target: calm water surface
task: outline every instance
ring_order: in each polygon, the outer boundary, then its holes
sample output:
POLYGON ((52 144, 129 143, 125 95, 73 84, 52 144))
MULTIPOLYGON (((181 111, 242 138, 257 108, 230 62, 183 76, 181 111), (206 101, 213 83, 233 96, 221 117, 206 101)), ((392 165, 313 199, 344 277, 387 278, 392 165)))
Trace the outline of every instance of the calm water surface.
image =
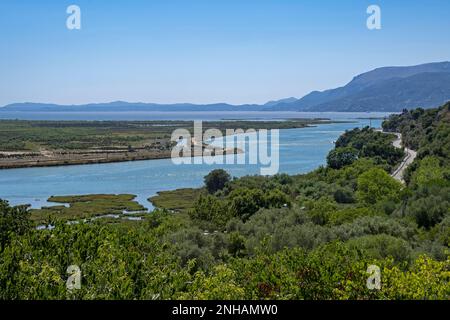
MULTIPOLYGON (((174 165, 170 159, 129 162, 40 168, 0 170, 0 198, 9 200, 12 205, 23 204, 30 204, 36 208, 49 204, 45 201, 52 195, 70 195, 104 193, 111 194, 128 193, 137 195, 137 200, 149 209, 153 208, 146 199, 160 191, 189 187, 198 187, 202 185, 204 176, 214 168, 224 168, 232 175, 238 177, 251 174, 259 174, 260 169, 259 165, 211 165, 174 165)), ((371 116, 380 116, 380 114, 339 114, 335 116, 314 113, 309 117, 324 117, 341 120, 346 119, 353 119, 356 123, 325 124, 309 128, 280 130, 280 173, 296 174, 310 171, 324 164, 327 153, 334 147, 334 142, 345 130, 368 125, 370 121, 366 119, 356 119, 371 116)), ((233 117, 223 113, 213 115, 202 113, 202 118, 191 113, 189 117, 179 113, 173 113, 169 119, 221 119, 233 117)), ((286 113, 262 113, 257 112, 238 116, 243 119, 255 119, 259 118, 270 119, 287 117, 286 113)), ((291 118, 305 118, 306 114, 293 112, 291 118)), ((381 124, 381 120, 372 120, 371 125, 378 128, 381 124)), ((235 120, 237 113, 232 113, 235 120)))

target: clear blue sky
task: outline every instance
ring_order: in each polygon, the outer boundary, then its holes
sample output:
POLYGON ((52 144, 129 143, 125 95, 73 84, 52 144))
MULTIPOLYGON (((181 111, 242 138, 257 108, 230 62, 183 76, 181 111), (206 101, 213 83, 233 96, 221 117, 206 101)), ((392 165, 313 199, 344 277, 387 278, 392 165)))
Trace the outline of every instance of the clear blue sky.
POLYGON ((355 75, 381 66, 396 65, 411 65, 429 62, 450 60, 450 0, 388 0, 384 1, 348 0, 144 0, 58 0, 0 0, 0 105, 24 101, 72 104, 121 100, 164 103, 183 102, 206 103, 220 102, 239 103, 262 103, 268 100, 294 96, 299 97, 313 90, 321 90, 346 84, 355 75), (378 4, 382 10, 382 30, 372 32, 366 28, 366 8, 371 4, 378 4), (80 6, 82 14, 82 30, 69 31, 66 27, 66 9, 71 3, 80 6))

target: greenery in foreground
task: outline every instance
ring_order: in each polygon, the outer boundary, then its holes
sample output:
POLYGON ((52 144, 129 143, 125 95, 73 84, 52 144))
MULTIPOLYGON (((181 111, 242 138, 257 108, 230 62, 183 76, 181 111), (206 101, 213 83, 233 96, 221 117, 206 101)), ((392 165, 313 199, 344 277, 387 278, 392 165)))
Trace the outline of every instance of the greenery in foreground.
POLYGON ((11 207, 5 202, 0 202, 0 298, 5 299, 450 299, 450 166, 450 104, 437 109, 413 111, 394 116, 384 123, 385 130, 401 131, 408 146, 418 151, 418 157, 407 171, 407 185, 402 185, 388 175, 404 155, 391 147, 392 137, 366 129, 355 129, 344 134, 328 157, 328 165, 305 175, 264 177, 257 176, 232 179, 222 171, 212 172, 205 178, 205 189, 188 189, 162 193, 151 200, 161 208, 142 221, 111 223, 98 220, 87 223, 69 224, 57 221, 53 230, 37 230, 29 218, 30 212, 26 207, 11 207), (83 273, 81 290, 66 290, 67 269, 71 265, 78 265, 83 273), (366 285, 368 265, 378 265, 381 270, 381 290, 369 290, 366 285))

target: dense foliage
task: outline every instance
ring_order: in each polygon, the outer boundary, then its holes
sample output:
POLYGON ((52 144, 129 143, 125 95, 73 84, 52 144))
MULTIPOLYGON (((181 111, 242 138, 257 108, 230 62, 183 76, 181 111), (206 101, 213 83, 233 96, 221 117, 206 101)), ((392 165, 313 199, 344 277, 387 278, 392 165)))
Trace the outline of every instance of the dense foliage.
POLYGON ((204 180, 205 186, 209 193, 214 193, 218 191, 223 189, 228 182, 230 181, 231 177, 225 170, 221 169, 217 169, 212 171, 207 175, 205 176, 204 180))
POLYGON ((99 221, 74 224, 55 222, 54 229, 38 230, 30 224, 26 207, 11 208, 5 201, 0 203, 2 239, 0 266, 0 299, 301 299, 450 299, 450 240, 449 105, 436 110, 414 111, 392 116, 383 127, 403 134, 405 144, 418 151, 419 156, 408 171, 407 185, 403 185, 389 175, 403 157, 403 153, 392 147, 393 136, 376 132, 368 128, 349 131, 342 136, 328 158, 330 165, 304 175, 289 176, 284 174, 271 177, 251 176, 230 180, 221 172, 208 177, 219 177, 220 183, 209 191, 188 189, 163 194, 163 199, 154 198, 155 203, 170 210, 159 209, 142 221, 114 222, 99 221), (66 290, 67 268, 71 265, 79 266, 82 273, 81 289, 66 290), (367 285, 370 265, 378 266, 381 272, 381 289, 370 289, 367 285))
POLYGON ((341 135, 336 142, 336 148, 327 156, 328 166, 335 169, 339 169, 346 165, 353 163, 356 159, 365 157, 374 159, 380 164, 386 164, 393 167, 399 160, 403 158, 404 154, 402 150, 393 146, 392 142, 395 138, 395 136, 376 131, 368 127, 362 129, 356 128, 341 135))

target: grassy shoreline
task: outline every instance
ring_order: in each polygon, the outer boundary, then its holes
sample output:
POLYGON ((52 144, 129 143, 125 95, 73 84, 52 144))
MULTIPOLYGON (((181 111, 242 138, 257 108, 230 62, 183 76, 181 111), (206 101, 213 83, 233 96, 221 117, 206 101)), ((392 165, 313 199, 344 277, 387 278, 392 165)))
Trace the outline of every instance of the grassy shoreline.
POLYGON ((65 222, 99 218, 103 217, 116 216, 120 217, 124 216, 131 217, 141 216, 142 214, 147 213, 147 208, 135 201, 136 196, 131 194, 91 194, 87 195, 59 196, 51 196, 48 201, 59 205, 43 207, 40 209, 30 209, 30 217, 33 222, 37 224, 45 223, 54 219, 65 222))
POLYGON ((188 210, 192 208, 193 201, 201 195, 207 193, 204 188, 183 188, 167 191, 161 191, 156 193, 158 194, 147 199, 151 202, 154 207, 160 209, 165 209, 174 212, 186 213, 188 210))

